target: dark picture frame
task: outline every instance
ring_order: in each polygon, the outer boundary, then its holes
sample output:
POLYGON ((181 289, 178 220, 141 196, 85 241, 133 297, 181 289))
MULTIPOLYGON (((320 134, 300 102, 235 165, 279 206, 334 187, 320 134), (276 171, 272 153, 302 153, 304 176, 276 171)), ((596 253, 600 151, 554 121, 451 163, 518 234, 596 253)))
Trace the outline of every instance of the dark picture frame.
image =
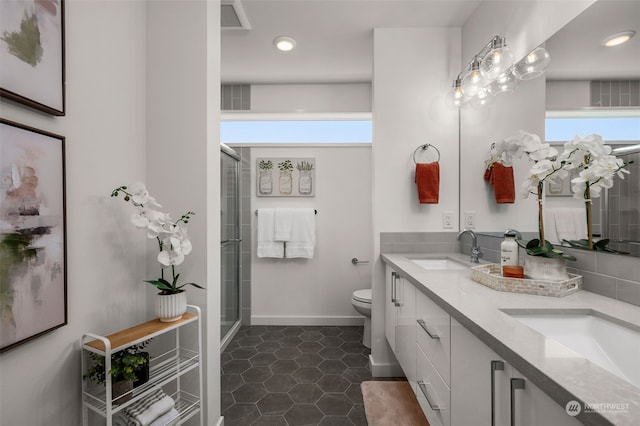
POLYGON ((66 209, 65 172, 65 137, 0 118, 0 301, 0 354, 67 324, 66 209))
POLYGON ((0 96, 43 112, 58 116, 65 116, 65 73, 64 0, 25 0, 23 1, 0 1, 0 61, 2 68, 0 75, 0 96))

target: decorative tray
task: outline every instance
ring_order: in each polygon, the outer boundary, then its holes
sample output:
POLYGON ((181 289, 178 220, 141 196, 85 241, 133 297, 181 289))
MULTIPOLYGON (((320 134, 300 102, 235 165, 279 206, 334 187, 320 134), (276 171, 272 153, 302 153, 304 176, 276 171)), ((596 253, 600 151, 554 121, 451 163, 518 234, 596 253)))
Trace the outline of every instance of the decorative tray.
POLYGON ((529 294, 556 297, 564 297, 581 290, 583 286, 583 277, 579 275, 569 273, 569 279, 558 281, 550 281, 522 278, 511 278, 501 276, 501 264, 488 264, 479 266, 472 267, 472 279, 479 283, 495 290, 508 292, 529 294))

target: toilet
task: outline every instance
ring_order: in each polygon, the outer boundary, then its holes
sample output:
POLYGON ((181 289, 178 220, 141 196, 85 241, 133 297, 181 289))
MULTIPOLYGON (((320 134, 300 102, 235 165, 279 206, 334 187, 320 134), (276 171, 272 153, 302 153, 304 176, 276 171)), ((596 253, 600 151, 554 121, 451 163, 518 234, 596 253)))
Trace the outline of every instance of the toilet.
POLYGON ((363 289, 361 290, 357 290, 353 292, 351 300, 352 305, 356 311, 365 317, 363 336, 363 345, 368 348, 371 348, 371 309, 372 289, 363 289))

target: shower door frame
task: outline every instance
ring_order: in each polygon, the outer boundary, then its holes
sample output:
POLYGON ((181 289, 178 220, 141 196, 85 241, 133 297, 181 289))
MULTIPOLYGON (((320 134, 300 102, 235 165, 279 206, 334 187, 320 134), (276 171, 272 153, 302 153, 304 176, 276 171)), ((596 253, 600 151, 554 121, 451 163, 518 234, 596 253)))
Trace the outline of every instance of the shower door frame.
MULTIPOLYGON (((223 336, 221 332, 221 342, 220 340, 221 351, 223 351, 241 326, 241 291, 240 286, 241 282, 240 278, 241 248, 242 239, 240 221, 241 214, 240 209, 240 168, 241 158, 239 154, 231 148, 221 143, 220 145, 221 155, 227 155, 236 161, 235 174, 235 204, 234 208, 236 217, 235 226, 235 238, 225 240, 221 241, 221 250, 233 244, 236 248, 235 259, 236 257, 235 270, 236 283, 235 290, 237 294, 236 300, 237 304, 236 309, 237 315, 235 322, 227 332, 223 336)), ((221 281, 221 304, 223 303, 222 292, 222 287, 225 283, 221 281)), ((221 262, 221 268, 224 267, 223 262, 221 262)))

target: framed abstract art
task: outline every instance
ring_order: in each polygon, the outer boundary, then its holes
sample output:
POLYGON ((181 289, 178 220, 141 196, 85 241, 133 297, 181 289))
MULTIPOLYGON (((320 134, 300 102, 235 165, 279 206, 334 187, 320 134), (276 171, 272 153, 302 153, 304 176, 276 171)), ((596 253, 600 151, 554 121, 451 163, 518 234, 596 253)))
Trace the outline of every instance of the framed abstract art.
POLYGON ((0 348, 0 352, 4 352, 32 339, 67 324, 65 185, 65 138, 0 118, 0 348))
POLYGON ((0 74, 0 96, 50 114, 58 116, 65 116, 65 59, 64 36, 64 0, 1 0, 0 5, 0 63, 2 67, 0 74))

